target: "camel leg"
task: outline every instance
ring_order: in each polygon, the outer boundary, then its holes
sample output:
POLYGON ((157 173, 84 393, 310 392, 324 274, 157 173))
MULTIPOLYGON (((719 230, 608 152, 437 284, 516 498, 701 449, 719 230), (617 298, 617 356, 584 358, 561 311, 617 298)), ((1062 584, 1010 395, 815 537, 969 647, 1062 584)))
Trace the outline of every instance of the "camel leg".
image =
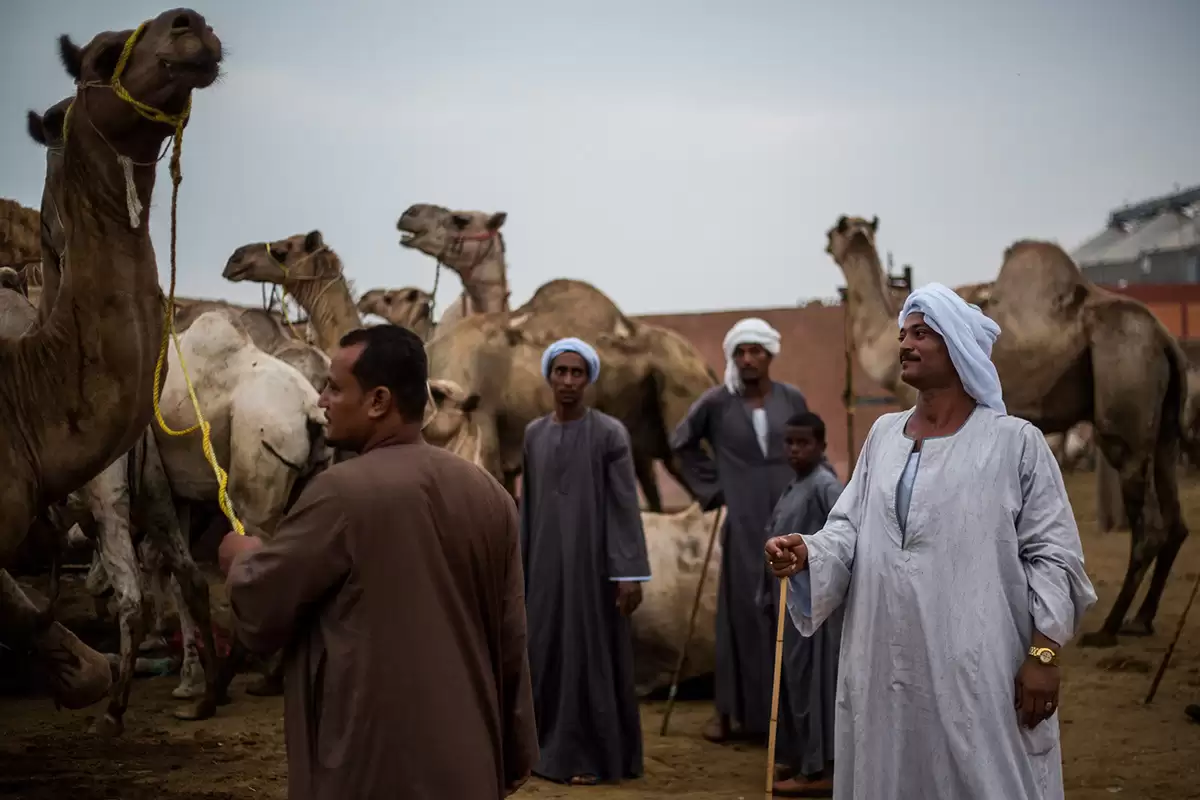
POLYGON ((1179 456, 1179 444, 1174 438, 1168 436, 1161 440, 1153 465, 1155 479, 1154 488, 1161 519, 1156 520, 1156 532, 1161 531, 1166 533, 1156 537, 1158 546, 1151 583, 1135 618, 1122 628, 1122 633, 1137 636, 1151 636, 1154 631, 1153 624, 1170 571, 1182 545, 1188 536, 1188 530, 1183 520, 1180 505, 1176 473, 1179 456))
POLYGON ((1172 442, 1178 439, 1181 377, 1156 330, 1121 318, 1118 324, 1097 324, 1091 342, 1092 353, 1105 353, 1105 358, 1092 358, 1094 380, 1094 435, 1099 457, 1109 462, 1120 474, 1123 502, 1130 526, 1130 558, 1120 591, 1101 628, 1080 638, 1080 647, 1113 647, 1142 580, 1167 540, 1169 531, 1180 522, 1172 442))
POLYGON ((653 457, 643 453, 634 452, 634 464, 637 480, 643 492, 649 512, 662 513, 662 502, 656 479, 653 457))
POLYGON ((130 489, 127 476, 128 453, 118 459, 84 487, 83 492, 90 511, 97 523, 100 560, 114 591, 117 604, 120 635, 120 652, 118 676, 110 694, 110 701, 104 716, 97 721, 97 730, 104 735, 116 736, 124 732, 123 716, 128 704, 137 652, 144 634, 142 599, 141 570, 133 547, 130 526, 130 489))
POLYGON ((1120 476, 1117 471, 1101 453, 1097 452, 1095 462, 1095 498, 1098 530, 1103 533, 1128 529, 1128 521, 1123 499, 1120 476))
POLYGON ((210 718, 215 714, 218 698, 216 681, 218 672, 217 656, 212 633, 210 596, 207 580, 190 555, 190 517, 188 511, 177 509, 153 433, 149 429, 144 433, 138 468, 140 509, 148 545, 155 550, 162 565, 170 573, 182 630, 189 625, 194 633, 185 637, 184 668, 181 668, 181 686, 175 690, 175 697, 189 680, 189 671, 195 672, 195 653, 187 653, 188 638, 194 650, 196 627, 203 642, 202 658, 205 677, 205 687, 202 698, 194 705, 175 711, 175 718, 193 720, 210 718))

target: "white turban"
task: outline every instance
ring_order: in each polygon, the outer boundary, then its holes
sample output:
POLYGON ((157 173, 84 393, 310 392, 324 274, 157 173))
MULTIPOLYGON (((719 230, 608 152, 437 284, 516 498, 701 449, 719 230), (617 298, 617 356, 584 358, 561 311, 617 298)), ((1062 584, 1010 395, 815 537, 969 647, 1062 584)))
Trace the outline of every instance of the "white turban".
POLYGON ((1002 414, 1007 413, 1002 397, 1002 389, 996 368, 990 358, 993 344, 1002 331, 996 322, 984 315, 978 306, 968 303, 956 293, 939 283, 931 283, 911 293, 906 300, 898 318, 898 324, 901 328, 910 313, 923 313, 926 323, 944 339, 951 361, 966 392, 979 403, 1002 414))
POLYGON ((761 346, 774 357, 780 353, 781 335, 765 321, 759 318, 746 318, 735 324, 726 335, 723 344, 724 353, 727 361, 724 383, 730 393, 736 395, 741 394, 744 389, 734 358, 734 351, 740 345, 756 344, 761 346))

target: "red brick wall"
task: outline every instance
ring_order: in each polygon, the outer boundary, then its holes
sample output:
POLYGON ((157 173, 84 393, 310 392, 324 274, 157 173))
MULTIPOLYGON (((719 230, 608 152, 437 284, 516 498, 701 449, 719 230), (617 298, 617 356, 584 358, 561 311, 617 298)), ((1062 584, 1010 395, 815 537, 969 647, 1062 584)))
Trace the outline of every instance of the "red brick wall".
MULTIPOLYGON (((672 329, 689 339, 720 377, 725 372, 722 342, 727 331, 741 318, 756 316, 765 320, 779 331, 782 338, 781 353, 772 366, 772 378, 796 386, 804 394, 810 408, 824 419, 827 427, 828 456, 843 481, 847 478, 850 458, 855 457, 871 425, 881 414, 899 409, 894 405, 860 406, 855 413, 853 447, 848 446, 847 417, 844 402, 846 364, 842 306, 811 306, 802 308, 785 308, 642 316, 636 319, 672 329)), ((664 504, 668 508, 687 505, 687 495, 665 471, 660 470, 660 483, 664 504)), ((887 393, 873 384, 855 362, 853 381, 856 395, 887 397, 887 393)))

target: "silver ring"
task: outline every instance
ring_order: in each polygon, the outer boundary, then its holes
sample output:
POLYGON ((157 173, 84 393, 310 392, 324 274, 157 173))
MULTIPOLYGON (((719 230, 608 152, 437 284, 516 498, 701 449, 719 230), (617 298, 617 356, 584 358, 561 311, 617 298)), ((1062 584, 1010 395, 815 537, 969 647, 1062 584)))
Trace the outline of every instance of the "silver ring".
POLYGON ((1054 707, 1054 703, 1049 701, 1045 703, 1045 710, 1048 711, 1052 710, 1054 707))

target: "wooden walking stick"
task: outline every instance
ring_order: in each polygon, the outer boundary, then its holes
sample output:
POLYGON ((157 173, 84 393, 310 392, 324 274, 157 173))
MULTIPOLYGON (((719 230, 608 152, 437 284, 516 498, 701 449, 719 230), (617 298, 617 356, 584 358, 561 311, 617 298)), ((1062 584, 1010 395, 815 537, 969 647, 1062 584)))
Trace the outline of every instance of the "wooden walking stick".
POLYGON ((660 730, 660 736, 665 736, 677 694, 679 681, 685 664, 688 648, 693 635, 708 567, 725 508, 719 508, 714 518, 709 540, 697 586, 687 631, 673 675, 669 693, 668 700, 660 730))
POLYGON ((788 613, 786 607, 788 584, 788 578, 781 578, 780 587, 774 667, 770 726, 767 753, 766 800, 772 800, 773 794, 775 770, 775 752, 782 663, 785 619, 788 613))
POLYGON ((1173 638, 1164 654, 1145 700, 1143 704, 1150 704, 1164 675, 1174 650, 1181 636, 1187 616, 1200 588, 1200 575, 1193 584, 1189 599, 1182 612, 1173 638))

